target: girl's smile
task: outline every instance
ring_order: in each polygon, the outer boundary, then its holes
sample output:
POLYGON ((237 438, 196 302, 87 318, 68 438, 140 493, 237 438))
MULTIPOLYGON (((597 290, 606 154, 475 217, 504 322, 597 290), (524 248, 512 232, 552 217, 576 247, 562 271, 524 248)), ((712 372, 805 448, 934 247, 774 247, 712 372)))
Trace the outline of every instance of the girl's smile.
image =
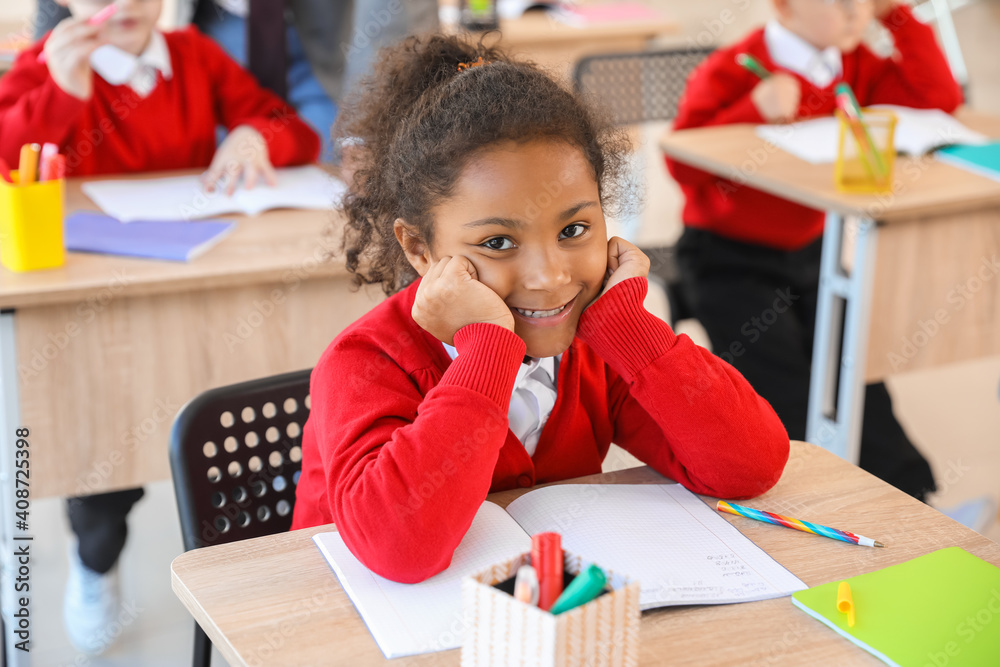
POLYGON ((470 159, 455 185, 454 192, 432 210, 434 235, 430 248, 425 251, 427 263, 445 257, 466 256, 474 266, 479 279, 502 299, 514 317, 515 331, 525 342, 529 356, 541 357, 554 356, 566 350, 572 341, 582 312, 600 293, 607 268, 607 232, 593 169, 579 148, 550 138, 518 143, 509 142, 485 149, 470 159))

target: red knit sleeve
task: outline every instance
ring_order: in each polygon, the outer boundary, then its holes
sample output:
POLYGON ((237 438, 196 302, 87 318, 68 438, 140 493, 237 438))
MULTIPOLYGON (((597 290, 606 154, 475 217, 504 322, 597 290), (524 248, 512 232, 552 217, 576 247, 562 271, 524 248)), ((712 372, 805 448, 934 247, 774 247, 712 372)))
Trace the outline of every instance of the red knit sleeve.
POLYGON ((898 4, 881 20, 891 33, 895 43, 895 53, 890 59, 879 58, 863 46, 858 48, 858 87, 864 86, 862 90, 856 91, 862 104, 896 104, 919 108, 935 108, 953 112, 962 103, 962 93, 937 42, 932 28, 918 20, 906 4, 898 4))
POLYGON ((607 363, 611 371, 609 401, 615 442, 655 469, 693 491, 723 498, 739 498, 759 495, 777 483, 789 455, 789 437, 773 409, 733 367, 684 336, 676 336, 666 323, 647 312, 642 305, 649 284, 643 278, 633 278, 616 286, 584 312, 577 334, 607 363))
POLYGON ((199 59, 204 63, 209 72, 215 94, 214 100, 215 112, 220 124, 230 130, 241 125, 248 125, 258 130, 263 136, 267 144, 271 163, 277 167, 309 163, 317 160, 320 148, 320 138, 307 124, 298 117, 294 110, 277 96, 259 85, 254 77, 233 60, 213 41, 200 33, 192 26, 186 29, 199 59))
MULTIPOLYGON (((389 579, 406 583, 419 582, 444 570, 489 491, 496 462, 507 435, 509 399, 526 346, 513 332, 496 325, 482 323, 464 326, 454 337, 458 355, 434 388, 422 396, 417 383, 388 354, 367 337, 351 336, 341 340, 326 354, 312 374, 311 416, 326 479, 330 513, 349 550, 372 571, 389 579)), ((401 338, 400 344, 415 344, 401 338)))
MULTIPOLYGON (((766 124, 750 97, 759 79, 736 64, 735 56, 743 47, 718 50, 711 55, 692 73, 678 107, 678 112, 673 125, 674 130, 738 123, 766 124)), ((665 162, 668 169, 677 182, 683 185, 695 185, 713 182, 718 178, 706 172, 669 159, 665 162)))
POLYGON ((44 40, 21 53, 12 69, 0 78, 0 155, 12 168, 16 168, 21 146, 25 143, 39 143, 50 142, 61 146, 86 108, 87 102, 71 95, 62 90, 49 75, 47 65, 37 63, 37 57, 43 46, 44 40))

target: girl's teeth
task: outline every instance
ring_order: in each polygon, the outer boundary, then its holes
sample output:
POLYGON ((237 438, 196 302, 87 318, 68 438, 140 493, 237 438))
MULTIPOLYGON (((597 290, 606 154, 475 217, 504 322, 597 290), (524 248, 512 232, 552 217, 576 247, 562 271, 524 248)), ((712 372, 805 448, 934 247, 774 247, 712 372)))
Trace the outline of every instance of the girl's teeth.
POLYGON ((520 314, 530 318, 542 318, 555 315, 561 312, 565 307, 565 305, 556 309, 544 311, 531 311, 515 308, 520 314))

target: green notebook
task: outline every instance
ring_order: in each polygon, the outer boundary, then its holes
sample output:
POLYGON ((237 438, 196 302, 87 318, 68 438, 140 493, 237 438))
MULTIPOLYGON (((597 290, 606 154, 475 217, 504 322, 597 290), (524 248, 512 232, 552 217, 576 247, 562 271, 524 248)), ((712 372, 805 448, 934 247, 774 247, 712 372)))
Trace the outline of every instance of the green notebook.
POLYGON ((960 167, 994 180, 1000 180, 1000 141, 981 145, 956 145, 943 148, 936 152, 937 159, 944 162, 960 167))
POLYGON ((855 626, 848 627, 846 614, 837 610, 838 580, 792 594, 793 604, 890 665, 922 667, 1000 666, 1000 569, 957 547, 949 547, 887 568, 848 579, 855 609, 855 626))

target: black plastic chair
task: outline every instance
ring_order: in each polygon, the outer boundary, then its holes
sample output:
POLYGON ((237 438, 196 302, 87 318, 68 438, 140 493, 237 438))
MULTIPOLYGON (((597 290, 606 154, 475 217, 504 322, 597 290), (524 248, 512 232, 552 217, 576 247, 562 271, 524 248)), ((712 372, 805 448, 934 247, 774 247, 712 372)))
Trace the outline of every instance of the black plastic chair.
MULTIPOLYGON (((624 125, 673 119, 676 115, 679 102, 691 72, 712 52, 712 48, 693 47, 664 50, 594 55, 582 58, 575 66, 573 78, 575 90, 579 93, 597 98, 613 115, 617 124, 624 125)), ((681 290, 679 270, 674 246, 641 248, 651 259, 650 277, 661 285, 666 293, 670 309, 670 325, 675 326, 678 321, 693 317, 691 309, 681 290)))
MULTIPOLYGON (((187 403, 177 415, 170 436, 169 455, 185 550, 226 543, 287 531, 291 525, 296 489, 301 468, 302 429, 310 412, 309 385, 311 368, 208 390, 187 403)), ((193 664, 197 667, 209 667, 211 660, 211 642, 196 622, 193 664)))

